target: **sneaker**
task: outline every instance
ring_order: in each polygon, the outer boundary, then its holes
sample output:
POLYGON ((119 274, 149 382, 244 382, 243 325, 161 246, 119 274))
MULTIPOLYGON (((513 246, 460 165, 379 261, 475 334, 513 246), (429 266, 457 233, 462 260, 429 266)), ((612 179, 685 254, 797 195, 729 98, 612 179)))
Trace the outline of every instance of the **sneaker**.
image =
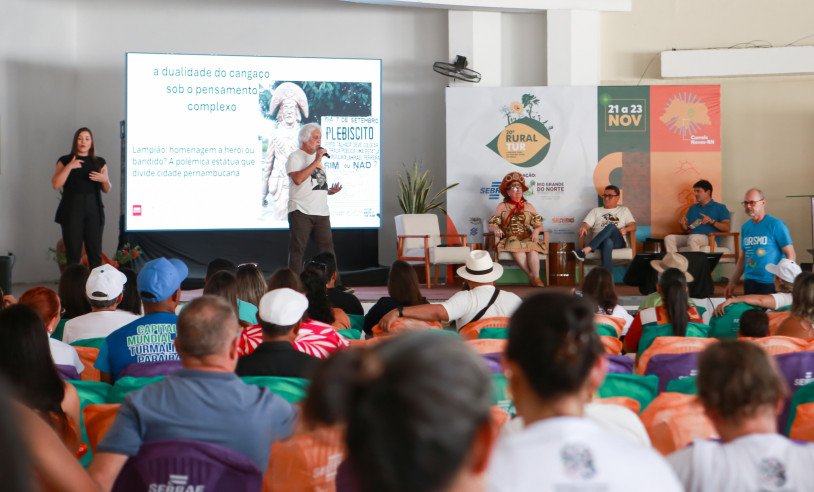
POLYGON ((586 256, 583 250, 581 249, 577 249, 573 251, 573 252, 578 261, 582 262, 585 260, 585 256, 586 256))

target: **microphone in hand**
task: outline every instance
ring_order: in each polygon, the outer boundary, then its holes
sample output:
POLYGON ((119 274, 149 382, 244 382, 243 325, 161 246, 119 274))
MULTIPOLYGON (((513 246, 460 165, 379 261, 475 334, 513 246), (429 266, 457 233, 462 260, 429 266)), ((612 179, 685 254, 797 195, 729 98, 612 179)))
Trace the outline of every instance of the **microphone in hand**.
POLYGON ((330 155, 328 153, 323 147, 319 147, 319 149, 321 149, 326 152, 323 153, 323 157, 330 159, 330 155))

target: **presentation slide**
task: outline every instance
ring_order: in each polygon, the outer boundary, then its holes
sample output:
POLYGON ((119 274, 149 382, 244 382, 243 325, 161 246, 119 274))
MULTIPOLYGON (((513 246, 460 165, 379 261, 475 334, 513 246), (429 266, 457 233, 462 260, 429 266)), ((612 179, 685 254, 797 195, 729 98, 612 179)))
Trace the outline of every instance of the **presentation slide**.
POLYGON ((289 179, 285 168, 289 155, 299 148, 298 135, 303 125, 314 122, 322 126, 322 146, 329 152, 310 178, 315 189, 326 189, 340 183, 341 191, 327 197, 333 228, 377 228, 381 226, 381 140, 380 136, 381 60, 127 53, 126 58, 126 227, 127 231, 288 229, 289 179))

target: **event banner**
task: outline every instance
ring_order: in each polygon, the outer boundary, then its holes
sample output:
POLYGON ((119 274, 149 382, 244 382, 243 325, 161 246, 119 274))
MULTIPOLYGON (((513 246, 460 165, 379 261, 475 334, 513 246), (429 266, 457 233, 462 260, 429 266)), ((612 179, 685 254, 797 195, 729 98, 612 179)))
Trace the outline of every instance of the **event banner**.
POLYGON ((702 86, 636 86, 448 88, 446 94, 447 116, 447 182, 461 184, 448 192, 449 226, 473 237, 479 218, 485 231, 488 219, 503 199, 498 188, 503 176, 512 171, 523 173, 529 189, 524 196, 543 217, 545 229, 551 232, 551 242, 575 242, 577 229, 590 209, 602 205, 601 195, 606 185, 617 185, 622 191, 621 204, 630 208, 636 220, 638 241, 680 232, 678 219, 695 202, 691 185, 702 178, 713 183, 713 199, 721 197, 720 85, 702 86))
POLYGON ((321 145, 329 152, 309 178, 313 190, 328 190, 333 184, 341 184, 343 190, 328 197, 333 228, 380 228, 380 124, 381 60, 127 53, 126 184, 126 226, 129 231, 164 230, 286 229, 290 186, 286 165, 289 155, 300 147, 298 135, 303 125, 314 122, 322 126, 321 145))

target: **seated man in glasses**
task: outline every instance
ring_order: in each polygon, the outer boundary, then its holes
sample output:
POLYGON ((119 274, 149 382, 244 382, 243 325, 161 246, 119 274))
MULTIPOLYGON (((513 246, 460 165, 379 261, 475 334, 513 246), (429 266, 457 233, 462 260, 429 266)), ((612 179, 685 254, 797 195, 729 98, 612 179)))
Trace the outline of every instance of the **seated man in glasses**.
POLYGON ((693 185, 693 190, 697 203, 691 206, 685 215, 680 217, 679 223, 684 234, 670 234, 663 239, 666 252, 678 252, 680 247, 687 247, 692 251, 701 251, 702 247, 709 246, 710 242, 709 234, 717 232, 728 232, 730 228, 730 221, 729 212, 725 205, 712 200, 712 184, 706 180, 700 180, 693 185))
POLYGON ((601 254, 601 266, 608 269, 612 269, 612 250, 628 247, 626 238, 623 236, 628 232, 635 229, 635 220, 627 207, 618 205, 620 197, 620 189, 612 184, 604 188, 603 201, 603 207, 596 207, 589 212, 577 232, 579 237, 585 236, 589 228, 593 230, 593 237, 585 248, 575 250, 574 253, 579 261, 584 261, 586 255, 592 251, 599 250, 601 254))
POLYGON ((742 274, 744 278, 744 294, 775 294, 775 287, 773 281, 773 275, 765 267, 770 264, 776 264, 784 257, 793 261, 797 259, 788 228, 783 221, 767 214, 765 208, 765 196, 761 190, 754 188, 747 191, 742 203, 746 213, 751 219, 743 224, 741 230, 741 253, 737 263, 735 271, 725 290, 725 295, 727 299, 733 296, 736 285, 742 274))

